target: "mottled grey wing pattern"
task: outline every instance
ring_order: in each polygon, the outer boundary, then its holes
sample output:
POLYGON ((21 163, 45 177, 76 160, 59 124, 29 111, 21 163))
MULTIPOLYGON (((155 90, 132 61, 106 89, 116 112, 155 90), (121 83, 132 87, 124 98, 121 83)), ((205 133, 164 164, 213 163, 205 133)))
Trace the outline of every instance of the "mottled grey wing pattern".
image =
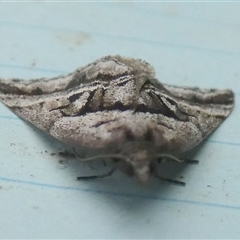
POLYGON ((120 148, 128 141, 148 142, 155 146, 157 152, 182 152, 190 149, 197 145, 218 126, 232 111, 234 103, 232 90, 206 90, 195 88, 178 87, 161 84, 155 79, 154 70, 149 64, 144 61, 113 56, 108 56, 100 59, 68 75, 50 79, 42 79, 23 81, 14 79, 10 80, 0 79, 0 100, 18 115, 59 140, 72 145, 80 145, 84 147, 104 149, 110 152, 120 148))
MULTIPOLYGON (((194 123, 202 134, 203 138, 207 137, 213 130, 221 124, 223 120, 227 118, 231 112, 234 106, 234 95, 232 91, 228 89, 221 90, 215 89, 203 89, 194 87, 182 87, 172 86, 164 84, 165 89, 176 99, 175 105, 177 105, 178 113, 183 113, 189 117, 190 121, 194 123)), ((174 104, 172 104, 172 108, 174 108, 174 104)))

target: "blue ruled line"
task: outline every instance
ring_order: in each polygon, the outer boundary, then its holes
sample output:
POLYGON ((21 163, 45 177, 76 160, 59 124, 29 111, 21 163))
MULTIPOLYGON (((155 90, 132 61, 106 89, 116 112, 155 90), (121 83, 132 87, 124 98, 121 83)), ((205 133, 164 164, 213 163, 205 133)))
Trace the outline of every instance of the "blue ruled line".
POLYGON ((0 119, 5 119, 16 120, 20 120, 20 118, 18 117, 12 116, 8 116, 0 115, 0 119))
POLYGON ((22 69, 30 71, 34 71, 47 72, 57 74, 67 74, 67 72, 59 70, 48 69, 42 68, 32 67, 24 66, 14 65, 8 64, 4 64, 0 63, 0 68, 9 68, 18 69, 22 69))
POLYGON ((228 142, 221 141, 215 140, 206 140, 209 142, 219 144, 231 145, 240 146, 240 143, 228 142))
POLYGON ((64 190, 77 191, 85 193, 99 194, 103 195, 107 195, 119 197, 135 198, 140 199, 144 199, 162 201, 187 204, 203 206, 222 208, 227 209, 231 209, 240 210, 240 206, 236 205, 230 205, 207 202, 203 202, 190 200, 183 199, 169 198, 160 197, 156 195, 146 195, 127 193, 114 192, 102 190, 98 190, 89 188, 71 187, 42 183, 41 182, 27 181, 16 179, 1 177, 0 176, 0 181, 7 182, 16 183, 35 186, 40 187, 64 190))
POLYGON ((134 37, 130 37, 126 35, 116 35, 103 32, 79 31, 78 29, 66 28, 56 27, 41 25, 34 25, 27 23, 20 23, 4 21, 0 21, 0 25, 10 27, 17 28, 22 29, 20 28, 27 29, 37 31, 41 30, 42 31, 55 31, 74 32, 78 32, 89 35, 94 36, 98 38, 112 39, 113 40, 129 42, 140 43, 158 46, 163 46, 175 48, 189 49, 193 51, 201 52, 205 52, 221 54, 233 56, 240 57, 240 52, 236 51, 227 50, 221 49, 215 49, 207 47, 204 47, 192 45, 186 45, 172 42, 162 41, 151 39, 134 37))

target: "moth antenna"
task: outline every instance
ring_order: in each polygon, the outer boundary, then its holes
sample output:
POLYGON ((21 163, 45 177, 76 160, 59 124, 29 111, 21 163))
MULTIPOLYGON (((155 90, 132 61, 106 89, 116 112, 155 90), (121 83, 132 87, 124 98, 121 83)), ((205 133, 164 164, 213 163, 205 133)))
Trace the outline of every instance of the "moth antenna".
POLYGON ((184 162, 188 164, 197 164, 200 162, 198 160, 190 159, 185 159, 184 162))
POLYGON ((98 155, 90 157, 85 157, 83 158, 78 156, 77 152, 76 152, 75 148, 73 148, 74 152, 74 154, 76 157, 78 159, 82 161, 89 161, 101 158, 116 158, 126 160, 126 157, 122 155, 116 154, 108 154, 98 155))
POLYGON ((182 160, 172 155, 168 154, 158 154, 157 157, 160 158, 168 158, 181 163, 185 161, 186 160, 182 160))

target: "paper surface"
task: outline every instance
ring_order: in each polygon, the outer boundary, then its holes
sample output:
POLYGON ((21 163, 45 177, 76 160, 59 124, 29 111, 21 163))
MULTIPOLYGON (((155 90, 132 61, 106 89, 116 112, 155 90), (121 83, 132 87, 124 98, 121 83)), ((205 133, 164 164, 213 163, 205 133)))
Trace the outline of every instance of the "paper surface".
POLYGON ((106 168, 101 161, 91 168, 71 158, 57 154, 64 150, 64 146, 20 119, 1 103, 0 106, 0 238, 90 238, 115 239, 124 238, 145 239, 180 238, 239 238, 240 234, 239 222, 240 216, 240 126, 239 122, 240 110, 240 60, 239 3, 136 3, 132 2, 106 3, 78 3, 70 2, 46 3, 38 1, 29 3, 2 3, 0 10, 0 76, 6 78, 29 78, 50 77, 71 72, 77 68, 105 55, 118 54, 129 57, 141 58, 151 63, 155 68, 158 78, 161 82, 175 85, 196 86, 204 88, 229 88, 234 90, 236 105, 232 114, 191 156, 200 161, 199 165, 190 165, 178 169, 175 178, 187 182, 186 188, 161 183, 153 179, 148 187, 142 187, 138 183, 119 172, 106 179, 83 182, 77 182, 75 177, 90 173, 104 172, 106 168))

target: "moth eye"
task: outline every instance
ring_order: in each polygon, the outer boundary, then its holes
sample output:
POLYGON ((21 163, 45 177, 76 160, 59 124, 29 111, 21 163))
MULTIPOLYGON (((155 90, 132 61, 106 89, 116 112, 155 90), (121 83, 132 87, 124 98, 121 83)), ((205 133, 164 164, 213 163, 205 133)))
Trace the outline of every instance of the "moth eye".
POLYGON ((133 134, 130 130, 126 130, 125 132, 126 138, 128 141, 134 141, 135 139, 134 135, 133 134))
POLYGON ((128 163, 124 162, 121 162, 120 166, 119 167, 121 171, 130 177, 134 176, 134 171, 133 166, 128 163))
POLYGON ((122 160, 123 159, 114 158, 112 159, 114 163, 115 163, 119 170, 125 174, 130 177, 133 177, 135 173, 134 174, 134 169, 132 165, 131 164, 127 162, 122 160))
POLYGON ((156 172, 156 167, 157 169, 156 163, 152 161, 151 163, 150 161, 149 170, 150 174, 152 174, 156 172))
POLYGON ((152 141, 153 139, 153 134, 151 130, 149 129, 148 129, 145 135, 145 140, 148 141, 152 141))

